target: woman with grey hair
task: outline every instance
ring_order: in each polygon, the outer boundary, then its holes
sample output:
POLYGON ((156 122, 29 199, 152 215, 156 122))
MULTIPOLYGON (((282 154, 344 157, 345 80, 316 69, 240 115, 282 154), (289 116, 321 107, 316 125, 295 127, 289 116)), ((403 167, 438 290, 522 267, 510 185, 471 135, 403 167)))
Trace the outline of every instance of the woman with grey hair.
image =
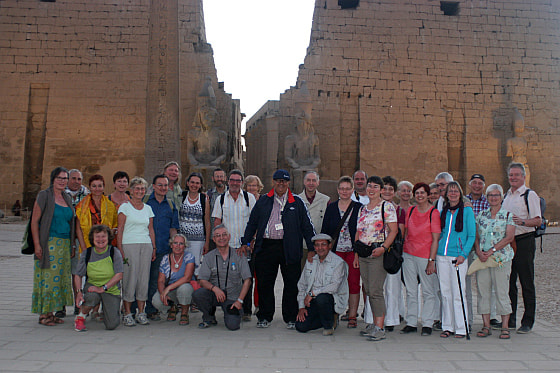
POLYGON ((71 259, 75 254, 74 242, 77 236, 81 248, 86 248, 79 222, 76 218, 70 195, 64 192, 68 182, 69 174, 65 168, 57 167, 50 173, 50 187, 38 193, 33 209, 30 227, 32 234, 34 246, 34 278, 32 298, 32 313, 39 313, 39 325, 52 326, 65 322, 52 313, 56 310, 64 309, 66 305, 72 305, 71 266, 71 259))
POLYGON ((491 184, 486 190, 486 195, 490 208, 479 213, 476 219, 477 227, 477 234, 474 246, 479 260, 484 263, 490 262, 487 267, 476 271, 478 292, 478 313, 482 315, 483 323, 482 329, 477 333, 477 337, 486 337, 491 334, 490 321, 490 300, 494 289, 496 296, 496 313, 501 315, 502 325, 499 339, 510 339, 510 334, 508 328, 508 324, 511 311, 511 305, 508 293, 509 289, 509 280, 514 252, 510 244, 515 234, 515 225, 513 221, 513 214, 502 208, 503 190, 499 184, 491 184))
POLYGON ((195 259, 193 255, 185 250, 188 245, 187 237, 182 234, 175 234, 170 240, 170 244, 172 251, 162 259, 159 269, 158 282, 158 290, 154 295, 152 299, 153 306, 162 312, 167 312, 167 321, 175 321, 177 312, 177 303, 181 309, 180 325, 185 325, 189 324, 189 311, 193 292, 193 288, 190 282, 193 278, 195 266, 195 259))
POLYGON ((399 206, 406 212, 413 204, 413 197, 412 192, 413 186, 411 182, 404 180, 397 184, 396 194, 399 199, 399 206))
POLYGON ((122 323, 126 326, 135 326, 137 322, 144 326, 149 323, 145 310, 145 305, 148 295, 148 289, 150 266, 156 255, 155 233, 153 227, 153 220, 154 214, 150 206, 146 205, 143 200, 147 187, 147 183, 143 178, 135 177, 130 181, 131 201, 120 206, 118 212, 118 227, 117 244, 125 263, 124 269, 122 298, 125 312, 122 323), (131 311, 131 305, 136 300, 139 308, 134 321, 131 311))

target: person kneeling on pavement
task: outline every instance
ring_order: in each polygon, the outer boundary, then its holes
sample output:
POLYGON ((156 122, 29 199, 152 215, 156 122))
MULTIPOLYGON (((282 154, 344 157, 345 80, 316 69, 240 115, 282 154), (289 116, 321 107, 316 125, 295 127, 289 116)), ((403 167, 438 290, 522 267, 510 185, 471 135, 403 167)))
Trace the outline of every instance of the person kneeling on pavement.
POLYGON ((152 305, 162 313, 167 312, 167 321, 175 321, 179 305, 181 310, 180 325, 189 325, 189 313, 193 291, 192 281, 195 268, 195 258, 191 253, 184 251, 188 244, 186 237, 182 234, 175 234, 170 240, 172 252, 162 258, 160 265, 157 285, 158 289, 152 299, 152 305))
POLYGON ((295 326, 296 330, 303 333, 323 327, 323 335, 332 335, 337 325, 338 319, 338 314, 342 313, 347 309, 349 291, 348 284, 348 266, 345 261, 331 251, 332 239, 329 235, 323 233, 316 235, 312 238, 316 254, 311 262, 307 261, 302 274, 298 283, 298 298, 299 309, 295 326))
POLYGON ((212 238, 216 245, 215 249, 204 255, 198 277, 201 288, 195 291, 193 295, 193 300, 203 314, 199 328, 206 328, 217 323, 215 315, 216 308, 219 304, 223 309, 225 326, 230 330, 236 330, 240 328, 243 301, 251 285, 252 278, 246 256, 240 255, 229 246, 230 234, 224 225, 218 225, 213 229, 212 238))
POLYGON ((109 244, 112 238, 111 229, 105 225, 94 225, 89 232, 89 241, 93 243, 93 246, 82 252, 79 262, 73 277, 74 284, 77 291, 75 302, 80 311, 75 320, 75 330, 80 332, 86 331, 85 322, 86 315, 97 305, 102 303, 104 315, 103 319, 106 329, 111 330, 115 329, 120 323, 120 314, 119 310, 121 301, 119 284, 123 276, 123 261, 120 251, 109 244), (86 281, 82 291, 82 276, 86 276, 86 281))

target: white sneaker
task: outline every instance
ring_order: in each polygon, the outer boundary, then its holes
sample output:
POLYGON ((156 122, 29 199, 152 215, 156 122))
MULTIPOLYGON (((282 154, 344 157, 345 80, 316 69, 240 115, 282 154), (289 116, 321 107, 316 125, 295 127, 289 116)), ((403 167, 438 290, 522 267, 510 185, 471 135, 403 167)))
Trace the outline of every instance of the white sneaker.
POLYGON ((373 324, 368 324, 364 330, 360 331, 360 335, 365 337, 368 336, 372 335, 372 334, 374 331, 375 325, 373 324))
POLYGON ((256 325, 257 328, 268 328, 270 324, 266 319, 262 319, 264 320, 259 320, 256 325))
POLYGON ((136 316, 136 322, 141 325, 145 325, 149 324, 149 319, 148 321, 147 314, 144 312, 140 313, 137 313, 136 316))
POLYGON ((286 328, 290 330, 294 330, 295 328, 295 322, 288 322, 286 326, 286 328))
POLYGON ((124 326, 131 327, 136 326, 136 323, 131 313, 126 315, 123 318, 123 324, 124 326))
POLYGON ((385 330, 380 328, 376 326, 372 334, 368 335, 367 338, 368 341, 377 341, 382 340, 386 338, 386 335, 385 330))

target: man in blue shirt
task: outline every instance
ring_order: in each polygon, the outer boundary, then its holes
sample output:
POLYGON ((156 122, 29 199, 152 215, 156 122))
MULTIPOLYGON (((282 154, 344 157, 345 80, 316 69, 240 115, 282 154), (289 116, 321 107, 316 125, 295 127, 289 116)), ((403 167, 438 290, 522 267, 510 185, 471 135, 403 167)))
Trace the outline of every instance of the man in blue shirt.
POLYGON ((159 320, 158 310, 152 304, 151 300, 157 289, 157 283, 160 264, 164 256, 170 252, 169 239, 176 234, 179 228, 178 211, 174 203, 167 196, 169 179, 164 175, 156 175, 153 180, 153 192, 144 198, 144 202, 151 207, 154 214, 153 224, 156 242, 156 259, 151 263, 148 296, 146 310, 149 319, 155 321, 159 320))

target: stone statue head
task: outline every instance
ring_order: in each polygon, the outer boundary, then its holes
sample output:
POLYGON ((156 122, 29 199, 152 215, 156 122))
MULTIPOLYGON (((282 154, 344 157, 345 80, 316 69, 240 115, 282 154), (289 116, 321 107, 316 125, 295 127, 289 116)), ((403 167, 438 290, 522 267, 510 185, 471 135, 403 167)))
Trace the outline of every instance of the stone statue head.
POLYGON ((512 116, 513 124, 513 130, 514 134, 519 135, 521 135, 524 131, 524 119, 520 112, 519 112, 517 108, 514 108, 512 116))

